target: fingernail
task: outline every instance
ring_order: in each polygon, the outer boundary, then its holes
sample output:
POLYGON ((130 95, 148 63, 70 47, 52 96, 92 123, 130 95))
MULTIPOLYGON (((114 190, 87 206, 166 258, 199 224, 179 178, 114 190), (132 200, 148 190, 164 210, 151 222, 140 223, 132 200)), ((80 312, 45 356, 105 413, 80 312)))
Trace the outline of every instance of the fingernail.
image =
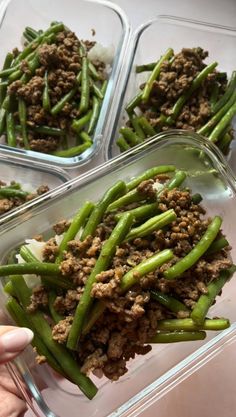
POLYGON ((33 338, 33 333, 30 329, 26 328, 18 328, 16 329, 3 334, 1 337, 1 343, 6 353, 10 353, 19 352, 25 348, 31 341, 33 338))

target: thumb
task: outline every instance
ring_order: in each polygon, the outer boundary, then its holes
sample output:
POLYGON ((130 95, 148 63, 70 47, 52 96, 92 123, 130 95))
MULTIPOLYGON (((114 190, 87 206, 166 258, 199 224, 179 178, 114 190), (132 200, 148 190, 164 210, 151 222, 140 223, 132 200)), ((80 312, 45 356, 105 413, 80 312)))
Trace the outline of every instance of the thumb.
POLYGON ((0 364, 4 363, 11 360, 15 357, 30 343, 33 338, 33 333, 30 329, 26 328, 21 328, 10 326, 0 326, 0 364))

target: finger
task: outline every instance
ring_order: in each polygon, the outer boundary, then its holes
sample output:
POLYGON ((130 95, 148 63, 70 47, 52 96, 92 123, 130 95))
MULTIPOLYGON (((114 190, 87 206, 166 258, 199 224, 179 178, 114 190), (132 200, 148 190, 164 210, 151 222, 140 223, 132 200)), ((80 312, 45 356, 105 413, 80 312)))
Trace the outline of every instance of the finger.
POLYGON ((4 325, 2 329, 0 326, 0 363, 4 363, 11 360, 19 354, 31 341, 33 337, 33 333, 30 329, 26 328, 16 328, 12 327, 5 332, 4 325))
POLYGON ((9 416, 13 417, 17 417, 20 415, 24 415, 27 409, 25 401, 21 399, 13 394, 6 391, 0 388, 0 392, 1 412, 1 417, 9 417, 9 416))

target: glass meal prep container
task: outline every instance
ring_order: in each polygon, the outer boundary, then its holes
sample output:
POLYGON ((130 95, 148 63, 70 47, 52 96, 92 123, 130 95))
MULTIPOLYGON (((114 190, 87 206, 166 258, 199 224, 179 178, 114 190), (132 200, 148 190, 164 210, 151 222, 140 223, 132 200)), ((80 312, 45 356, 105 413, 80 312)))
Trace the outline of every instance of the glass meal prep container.
MULTIPOLYGON (((227 73, 230 78, 232 72, 236 67, 236 62, 234 53, 236 42, 236 33, 235 28, 225 27, 207 23, 171 16, 159 16, 139 27, 133 37, 129 55, 124 73, 122 89, 116 111, 111 112, 114 116, 111 122, 110 132, 107 136, 106 149, 106 154, 110 159, 121 152, 116 144, 119 134, 119 129, 124 126, 128 118, 125 108, 132 98, 138 94, 139 86, 146 81, 151 72, 136 73, 136 66, 156 62, 165 51, 169 48, 173 48, 175 53, 179 52, 182 48, 201 47, 209 52, 209 57, 204 61, 209 64, 215 61, 218 62, 217 70, 227 73)), ((228 156, 229 163, 236 171, 235 141, 231 141, 231 147, 232 149, 228 156)), ((235 127, 236 119, 235 117, 233 126, 235 127)))
MULTIPOLYGON (((34 162, 34 164, 27 159, 15 157, 8 152, 4 152, 4 150, 0 150, 0 181, 5 182, 7 187, 13 181, 20 184, 23 191, 31 192, 35 192, 37 188, 43 185, 47 185, 50 191, 58 187, 67 182, 70 178, 64 170, 58 167, 53 167, 48 164, 40 162, 34 162)), ((0 212, 0 227, 13 218, 14 216, 24 212, 34 205, 35 200, 43 199, 47 197, 47 194, 43 194, 35 199, 34 199, 19 206, 2 214, 0 212)))
POLYGON ((0 57, 0 67, 2 67, 3 62, 7 53, 17 46, 20 50, 21 44, 22 34, 26 26, 31 26, 36 29, 47 29, 52 21, 59 21, 64 23, 70 29, 75 32, 79 39, 95 41, 102 45, 103 47, 108 48, 113 56, 113 60, 108 75, 108 84, 97 124, 94 133, 92 146, 85 151, 80 155, 73 157, 60 157, 34 151, 23 150, 0 144, 0 148, 9 148, 13 154, 23 153, 33 160, 42 161, 46 161, 53 164, 70 168, 79 166, 89 161, 99 150, 102 143, 104 129, 109 113, 111 103, 115 94, 115 90, 126 48, 129 35, 129 25, 126 16, 120 8, 112 3, 101 0, 96 1, 76 0, 69 0, 66 8, 64 0, 53 0, 49 1, 45 0, 36 1, 32 0, 3 0, 0 9, 0 40, 1 44, 0 57))
MULTIPOLYGON (((35 205, 25 219, 23 215, 11 221, 5 230, 0 230, 1 243, 0 254, 1 263, 5 260, 10 251, 26 239, 40 233, 47 233, 55 222, 64 218, 72 218, 85 200, 97 201, 103 194, 106 189, 116 182, 118 178, 127 181, 150 167, 165 164, 174 164, 177 168, 187 171, 188 177, 186 183, 193 191, 202 194, 203 204, 210 216, 217 214, 223 218, 222 229, 232 247, 232 261, 236 263, 235 231, 233 226, 235 222, 236 189, 234 175, 218 150, 212 143, 206 143, 197 135, 179 131, 171 131, 151 139, 91 171, 82 177, 73 180, 62 186, 59 191, 50 193, 50 201, 41 202, 35 205)), ((208 353, 215 349, 215 342, 223 337, 230 329, 221 333, 211 332, 205 341, 160 345, 154 345, 152 351, 146 355, 137 357, 128 363, 129 372, 117 382, 111 382, 103 378, 92 377, 99 389, 97 394, 92 401, 87 400, 77 387, 57 376, 45 365, 34 365, 34 354, 31 346, 15 361, 18 371, 11 371, 29 404, 40 416, 55 417, 78 417, 78 412, 85 417, 130 416, 133 409, 149 400, 153 394, 157 395, 162 392, 163 384, 177 384, 179 376, 184 372, 186 364, 197 363, 200 352, 207 357, 208 353), (24 379, 25 385, 23 385, 20 378, 24 379)), ((236 296, 236 282, 234 277, 224 288, 223 292, 211 310, 213 316, 228 317, 233 324, 236 320, 235 300, 236 296)), ((2 310, 6 299, 3 290, 0 292, 2 310)))

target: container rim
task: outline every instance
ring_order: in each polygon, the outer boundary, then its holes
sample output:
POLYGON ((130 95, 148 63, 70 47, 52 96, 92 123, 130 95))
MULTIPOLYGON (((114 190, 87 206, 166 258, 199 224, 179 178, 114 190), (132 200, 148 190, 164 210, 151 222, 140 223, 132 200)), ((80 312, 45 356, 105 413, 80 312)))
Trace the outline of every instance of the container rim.
POLYGON ((122 82, 120 83, 121 91, 118 103, 115 110, 110 112, 115 114, 110 120, 106 132, 107 138, 104 147, 105 158, 108 159, 112 158, 112 153, 111 148, 112 140, 115 136, 119 119, 121 115, 122 105, 130 76, 131 71, 134 60, 141 35, 147 28, 153 24, 160 22, 166 22, 179 25, 180 26, 193 26, 202 28, 206 30, 210 30, 212 31, 217 30, 222 32, 229 33, 236 37, 236 26, 234 27, 223 25, 187 18, 177 16, 173 15, 166 15, 158 15, 154 18, 150 19, 144 23, 138 26, 131 36, 129 48, 126 58, 127 61, 125 65, 122 78, 122 82))
MULTIPOLYGON (((139 145, 115 157, 84 173, 77 177, 70 180, 44 195, 40 196, 35 202, 34 200, 27 205, 27 216, 21 216, 25 211, 25 209, 20 207, 15 214, 17 218, 9 219, 8 226, 8 230, 14 228, 18 224, 25 221, 27 219, 36 215, 38 209, 47 205, 49 201, 56 200, 70 192, 71 189, 86 185, 104 174, 114 170, 125 161, 131 162, 142 156, 147 150, 151 150, 160 147, 163 143, 170 138, 173 140, 180 140, 188 145, 191 145, 189 139, 191 137, 191 143, 206 153, 216 165, 219 173, 225 178, 236 195, 236 178, 231 168, 228 164, 220 150, 216 146, 215 144, 196 133, 183 130, 170 130, 158 134, 139 145)), ((5 233, 5 229, 0 227, 0 236, 5 233)))
MULTIPOLYGON (((13 154, 26 157, 34 161, 44 161, 49 163, 52 165, 60 166, 66 169, 72 169, 83 166, 91 161, 100 151, 102 147, 103 134, 106 128, 106 122, 109 117, 110 112, 109 107, 118 85, 118 80, 119 78, 123 60, 126 54, 126 50, 128 49, 131 27, 127 16, 121 7, 107 0, 80 0, 87 3, 98 4, 113 11, 117 16, 121 24, 121 34, 114 58, 111 72, 110 73, 105 96, 101 107, 100 114, 93 137, 93 145, 80 155, 68 158, 69 157, 60 157, 49 154, 29 150, 25 150, 11 147, 4 144, 0 144, 0 150, 8 150, 13 154)), ((0 7, 0 28, 8 7, 13 0, 2 0, 0 7)))

